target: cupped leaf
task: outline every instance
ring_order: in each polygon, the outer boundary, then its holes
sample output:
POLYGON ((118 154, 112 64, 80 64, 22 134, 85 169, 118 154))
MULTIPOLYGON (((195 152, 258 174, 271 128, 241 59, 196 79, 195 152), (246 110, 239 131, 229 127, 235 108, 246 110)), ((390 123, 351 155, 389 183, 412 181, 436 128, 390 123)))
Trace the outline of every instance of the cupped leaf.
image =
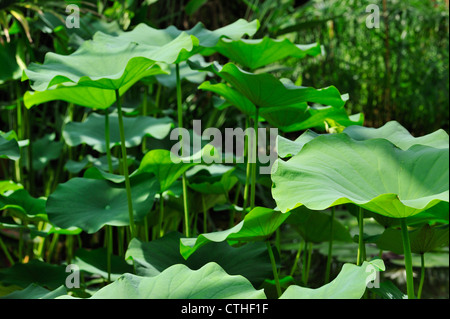
MULTIPOLYGON (((96 109, 108 109, 116 100, 116 96, 114 91, 96 87, 90 87, 78 84, 63 83, 65 85, 58 85, 44 91, 35 91, 33 92, 27 91, 24 96, 24 105, 28 108, 47 102, 57 100, 65 101, 73 104, 96 109)), ((133 78, 133 80, 127 83, 119 89, 119 94, 122 96, 131 86, 142 78, 159 74, 163 74, 167 73, 157 65, 155 65, 144 72, 133 78)))
POLYGON ((385 270, 384 264, 382 260, 378 259, 370 262, 364 262, 360 267, 352 264, 344 264, 338 276, 331 282, 319 288, 315 289, 307 288, 294 285, 289 286, 279 299, 359 299, 363 296, 368 284, 376 278, 376 272, 385 270))
POLYGON ((269 256, 267 250, 267 246, 263 243, 251 243, 237 247, 232 247, 227 242, 216 243, 212 243, 201 248, 191 255, 189 259, 185 260, 180 253, 180 240, 183 235, 177 232, 172 232, 159 239, 148 242, 143 242, 137 239, 131 241, 126 254, 126 259, 132 259, 136 270, 136 274, 142 276, 155 276, 171 266, 178 264, 183 264, 194 270, 199 269, 209 262, 214 262, 218 264, 230 275, 242 275, 256 286, 260 284, 268 277, 272 274, 272 270, 269 256))
MULTIPOLYGON (((92 147, 99 152, 106 153, 105 130, 105 116, 95 113, 91 113, 85 121, 81 123, 75 122, 70 122, 66 124, 63 130, 63 136, 65 141, 68 145, 73 147, 82 144, 86 144, 92 147)), ((141 116, 135 117, 124 117, 123 121, 125 133, 125 141, 126 147, 134 147, 140 145, 144 136, 150 136, 159 139, 164 139, 169 133, 173 125, 173 121, 169 117, 156 118, 141 116)), ((110 148, 120 144, 119 124, 117 112, 109 115, 110 135, 110 148)))
POLYGON ((398 147, 404 150, 408 149, 414 145, 425 145, 437 148, 449 148, 449 136, 445 131, 441 129, 427 135, 418 137, 412 136, 406 128, 405 128, 399 123, 395 121, 391 121, 379 128, 372 128, 360 126, 350 126, 344 129, 344 133, 356 140, 365 140, 379 138, 387 139, 398 147))
MULTIPOLYGON (((174 26, 170 26, 165 29, 155 29, 143 23, 136 26, 132 31, 122 33, 114 40, 120 43, 127 42, 135 42, 150 48, 161 47, 166 45, 184 33, 194 37, 198 40, 197 44, 195 49, 180 56, 177 60, 169 63, 178 63, 187 59, 194 54, 208 47, 208 53, 212 53, 219 40, 224 36, 233 40, 237 40, 246 35, 253 36, 259 27, 259 22, 256 20, 249 22, 243 19, 239 19, 233 23, 215 30, 209 30, 200 22, 195 25, 192 29, 186 30, 179 30, 174 26)), ((93 38, 96 39, 104 38, 106 34, 98 33, 93 38)), ((107 37, 110 41, 112 37, 107 37)))
POLYGON ((36 104, 58 99, 84 106, 104 109, 109 107, 115 100, 115 90, 122 94, 140 79, 163 72, 159 67, 155 67, 156 62, 173 63, 182 55, 193 50, 199 41, 194 37, 183 32, 177 37, 163 46, 150 48, 144 45, 140 45, 135 42, 120 41, 112 41, 111 36, 103 35, 99 31, 93 40, 84 42, 80 48, 71 55, 66 56, 48 53, 45 58, 44 65, 31 64, 25 72, 22 80, 29 79, 32 87, 36 92, 32 93, 28 92, 24 98, 25 105, 29 108, 36 104))
MULTIPOLYGON (((129 220, 126 189, 124 183, 118 184, 102 179, 74 178, 67 182, 59 185, 56 189, 54 193, 49 196, 46 208, 49 219, 53 224, 62 228, 78 227, 91 234, 96 232, 101 229, 104 225, 119 226, 125 226, 129 225, 129 220)), ((149 213, 153 204, 156 193, 158 193, 159 186, 157 180, 150 174, 142 174, 130 178, 135 220, 140 221, 149 213)))
POLYGON ((426 210, 439 203, 449 201, 448 167, 449 155, 448 149, 439 149, 421 145, 416 145, 407 150, 401 150, 385 139, 376 139, 361 141, 356 141, 345 134, 333 134, 320 136, 307 143, 299 153, 286 162, 278 158, 272 169, 272 194, 280 210, 284 212, 302 205, 314 210, 322 210, 332 206, 348 203, 353 203, 370 211, 390 217, 399 218, 412 216, 426 210))
POLYGON ((5 158, 12 160, 18 160, 20 157, 20 151, 18 143, 15 139, 8 139, 3 136, 3 134, 0 134, 0 159, 5 158))
POLYGON ((345 103, 345 101, 337 89, 332 86, 321 89, 317 89, 310 87, 302 87, 282 82, 273 75, 267 73, 259 74, 250 73, 243 70, 231 63, 227 63, 220 71, 216 72, 218 75, 229 83, 238 91, 251 101, 254 105, 260 108, 288 106, 294 105, 305 102, 317 103, 329 106, 338 107, 342 107, 345 103))
POLYGON ((148 46, 140 45, 136 42, 116 41, 110 41, 111 36, 101 36, 99 31, 93 40, 87 41, 76 51, 70 55, 59 55, 51 52, 46 54, 43 65, 31 64, 25 72, 32 88, 37 91, 44 91, 56 85, 68 82, 90 87, 112 90, 118 90, 131 81, 136 82, 135 78, 143 74, 157 62, 172 63, 177 59, 180 52, 192 50, 197 40, 184 32, 164 46, 155 47, 150 51, 148 46))
POLYGON ((289 217, 289 213, 284 214, 278 211, 268 208, 260 207, 256 207, 247 214, 242 222, 231 228, 223 231, 201 234, 196 238, 182 238, 180 241, 180 249, 182 256, 186 259, 202 246, 210 242, 223 242, 228 240, 249 241, 258 241, 266 239, 275 232, 278 227, 289 217))
POLYGON ((241 276, 230 276, 216 263, 210 262, 198 270, 192 270, 184 265, 175 265, 170 267, 157 276, 151 277, 141 277, 126 273, 113 283, 97 291, 90 299, 266 299, 263 290, 255 290, 249 281, 245 278, 241 276))
POLYGON ((232 61, 253 70, 283 59, 289 57, 301 59, 308 55, 311 56, 316 56, 322 53, 320 44, 316 43, 301 45, 295 44, 286 38, 282 40, 276 39, 272 39, 268 37, 265 37, 261 39, 242 39, 235 41, 225 38, 221 39, 218 43, 216 47, 217 52, 227 57, 232 61))

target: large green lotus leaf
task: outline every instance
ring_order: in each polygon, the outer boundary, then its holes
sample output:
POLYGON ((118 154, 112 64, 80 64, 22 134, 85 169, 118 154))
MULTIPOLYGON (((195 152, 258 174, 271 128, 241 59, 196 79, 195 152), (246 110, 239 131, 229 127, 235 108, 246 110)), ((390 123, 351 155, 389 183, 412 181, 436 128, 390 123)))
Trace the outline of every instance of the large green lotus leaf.
POLYGON ((13 160, 18 160, 20 157, 20 151, 18 143, 15 139, 8 139, 4 138, 3 134, 0 134, 0 159, 5 158, 7 158, 13 160))
POLYGON ((307 143, 299 153, 286 162, 279 159, 274 163, 272 170, 272 194, 280 210, 285 212, 302 205, 314 210, 322 210, 332 206, 348 203, 353 203, 373 212, 390 217, 399 218, 412 216, 426 210, 439 203, 449 201, 448 169, 449 153, 448 149, 439 149, 421 145, 416 145, 407 150, 401 150, 385 139, 376 139, 361 141, 356 141, 345 134, 333 134, 320 136, 307 143))
POLYGON ((229 58, 230 60, 250 69, 256 69, 288 57, 292 57, 300 59, 308 55, 312 56, 316 56, 322 53, 320 44, 315 43, 304 45, 298 45, 293 43, 288 39, 281 40, 265 37, 261 39, 242 39, 235 41, 226 38, 222 38, 218 43, 216 47, 217 52, 229 58))
POLYGON ((167 234, 163 237, 149 242, 143 242, 136 238, 131 241, 126 254, 126 258, 133 260, 137 275, 144 276, 155 276, 171 266, 177 264, 183 264, 195 271, 210 262, 214 262, 218 264, 230 275, 241 275, 248 279, 254 286, 258 286, 268 277, 272 274, 272 270, 269 256, 267 250, 267 246, 263 243, 251 243, 237 247, 232 247, 227 242, 216 243, 212 243, 201 248, 191 255, 189 259, 185 260, 180 253, 179 242, 183 235, 177 232, 172 232, 167 234))
POLYGON ((234 186, 238 182, 238 178, 234 174, 235 168, 228 166, 218 164, 214 164, 209 166, 201 165, 197 165, 187 172, 188 182, 189 187, 198 192, 205 194, 227 194, 234 186))
MULTIPOLYGON (((449 246, 449 225, 437 226, 431 226, 427 224, 418 229, 415 229, 409 232, 411 249, 413 253, 421 254, 429 252, 445 246, 449 246)), ((401 230, 392 228, 388 228, 375 241, 376 245, 381 249, 391 251, 398 254, 403 254, 403 247, 402 243, 401 230)))
MULTIPOLYGON (((64 139, 68 145, 73 147, 82 144, 87 144, 97 151, 102 153, 106 153, 105 130, 105 116, 95 113, 91 113, 85 121, 81 123, 77 122, 70 122, 66 124, 63 130, 63 135, 64 139)), ((173 125, 173 120, 167 117, 157 118, 139 116, 136 117, 124 117, 123 121, 125 133, 125 141, 126 147, 134 147, 140 145, 144 136, 150 136, 160 140, 165 138, 169 133, 173 125)), ((118 116, 116 112, 109 115, 110 127, 110 148, 120 144, 119 125, 118 116)))
POLYGON ((58 99, 84 106, 104 109, 109 107, 115 100, 115 90, 119 90, 121 95, 135 83, 145 77, 163 72, 159 67, 154 68, 156 62, 171 63, 175 62, 179 56, 191 51, 199 43, 196 38, 185 33, 181 33, 178 37, 161 47, 150 48, 144 45, 140 45, 134 42, 120 41, 110 41, 111 37, 106 35, 94 37, 95 40, 84 42, 80 48, 71 55, 65 56, 52 53, 48 53, 45 58, 44 64, 31 64, 25 72, 22 80, 29 79, 32 87, 36 92, 26 94, 24 98, 25 105, 29 108, 36 104, 58 99))
POLYGON ((401 149, 405 150, 416 144, 429 146, 437 148, 449 148, 449 136, 445 131, 441 129, 427 135, 418 137, 412 136, 406 128, 405 128, 399 123, 395 121, 391 121, 379 128, 372 128, 360 126, 350 126, 344 129, 344 133, 356 140, 364 140, 378 138, 383 138, 388 140, 401 149))
POLYGON ((331 282, 319 288, 315 289, 307 288, 294 285, 289 286, 279 299, 360 299, 364 294, 368 283, 374 279, 375 273, 377 271, 384 271, 385 267, 383 261, 379 259, 369 262, 364 262, 360 267, 352 264, 344 264, 338 276, 331 282))
POLYGON ((4 210, 8 210, 11 215, 18 217, 25 221, 47 221, 47 217, 45 207, 46 203, 46 199, 42 198, 35 198, 30 195, 27 190, 23 189, 19 189, 11 193, 6 196, 0 194, 0 211, 4 210))
MULTIPOLYGON (((245 35, 253 36, 259 28, 259 24, 258 19, 248 23, 245 19, 240 19, 222 28, 210 31, 200 22, 195 25, 191 30, 180 30, 173 26, 163 29, 155 29, 143 23, 139 24, 131 31, 122 33, 117 37, 114 40, 120 43, 127 42, 134 42, 152 48, 158 48, 166 45, 184 33, 195 37, 198 41, 196 48, 190 52, 186 52, 175 61, 169 63, 178 63, 187 59, 194 54, 208 47, 208 54, 212 53, 220 38, 225 37, 235 40, 239 39, 245 35)), ((112 37, 98 32, 93 39, 106 38, 110 41, 112 37)))
MULTIPOLYGON (((86 107, 98 109, 108 109, 116 100, 116 96, 114 91, 96 87, 89 87, 82 84, 77 84, 65 83, 43 91, 26 92, 24 96, 24 105, 28 108, 47 102, 57 100, 65 101, 69 103, 86 107)), ((155 65, 144 72, 133 78, 119 89, 119 92, 121 96, 134 84, 142 78, 159 74, 163 74, 167 73, 157 65, 155 65)), ((132 63, 138 63, 136 61, 132 63)))
POLYGON ((273 75, 268 73, 256 74, 247 72, 230 63, 226 63, 220 71, 216 72, 218 75, 229 83, 238 91, 251 101, 255 105, 259 108, 289 106, 305 102, 317 103, 329 106, 338 107, 342 107, 345 103, 344 99, 336 88, 332 86, 321 89, 317 89, 310 87, 305 87, 297 86, 287 83, 281 81, 273 75))
MULTIPOLYGON (((41 170, 47 166, 52 160, 56 160, 60 157, 64 146, 62 141, 56 141, 56 136, 55 132, 50 134, 47 134, 41 138, 38 139, 31 144, 32 150, 32 164, 33 170, 41 170)), ((28 152, 23 152, 23 158, 22 165, 25 166, 28 160, 28 152)))
POLYGON ((15 291, 10 294, 6 295, 7 296, 0 297, 0 299, 54 299, 60 296, 66 295, 68 290, 63 286, 51 291, 36 284, 32 283, 24 289, 15 291))
POLYGON ((170 267, 157 276, 151 277, 141 277, 126 273, 113 283, 97 291, 90 299, 266 299, 263 290, 255 290, 251 283, 245 278, 241 276, 231 276, 224 271, 218 264, 212 262, 207 264, 198 270, 191 270, 187 266, 179 264, 170 267))
MULTIPOLYGON (((287 224, 293 225, 305 241, 317 243, 325 242, 330 240, 331 226, 330 219, 331 219, 330 215, 323 212, 312 211, 303 206, 291 211, 291 214, 286 221, 287 224)), ((348 229, 337 220, 333 218, 333 241, 352 242, 352 238, 348 229)))
POLYGON ((108 41, 110 36, 94 37, 94 40, 87 41, 76 51, 70 55, 59 55, 51 52, 47 53, 43 64, 32 63, 25 72, 25 76, 29 79, 32 89, 38 91, 44 91, 56 85, 68 82, 90 87, 112 90, 117 90, 136 78, 153 66, 157 62, 172 63, 177 59, 180 52, 193 50, 197 40, 185 33, 181 33, 178 37, 161 47, 155 47, 151 50, 146 46, 134 42, 118 41, 108 41))
POLYGON ((256 207, 248 213, 240 223, 233 227, 227 230, 210 233, 201 234, 196 238, 182 238, 180 241, 180 252, 185 259, 189 258, 196 250, 210 242, 223 242, 228 240, 245 241, 258 241, 266 239, 275 232, 278 227, 289 217, 290 213, 284 213, 268 208, 260 207, 256 207))
MULTIPOLYGON (((80 270, 91 274, 98 275, 104 278, 108 278, 107 261, 107 252, 106 248, 92 249, 94 250, 79 249, 76 251, 74 259, 72 260, 72 264, 77 265, 80 269, 80 270)), ((128 273, 133 272, 133 267, 127 263, 122 257, 115 255, 111 255, 111 280, 115 280, 119 277, 124 273, 128 273)))
MULTIPOLYGON (((305 102, 301 102, 295 104, 283 106, 284 105, 260 108, 259 115, 264 118, 267 122, 283 131, 288 132, 296 131, 316 127, 321 129, 325 129, 325 123, 330 120, 335 122, 342 126, 355 125, 361 125, 364 119, 362 115, 353 116, 349 116, 343 107, 334 107, 328 106, 324 107, 318 106, 310 106, 305 102)), ((223 97, 227 102, 226 107, 233 105, 246 115, 253 116, 255 113, 256 107, 250 100, 237 90, 224 83, 211 84, 208 80, 199 85, 199 89, 213 92, 223 97)))
MULTIPOLYGON (((74 178, 67 182, 59 185, 56 189, 54 193, 49 196, 46 208, 49 219, 54 225, 63 228, 78 227, 91 234, 96 232, 101 229, 104 225, 119 226, 125 226, 129 225, 129 220, 126 189, 124 183, 118 184, 102 179, 74 178)), ((134 213, 135 220, 139 221, 143 219, 150 211, 154 202, 154 198, 159 189, 158 181, 150 174, 141 174, 130 179, 134 213)))
POLYGON ((49 264, 38 260, 34 259, 25 264, 16 263, 15 265, 9 268, 0 269, 0 282, 6 285, 16 285, 25 288, 34 283, 38 285, 52 290, 56 289, 65 284, 68 273, 65 272, 65 267, 63 266, 49 264))

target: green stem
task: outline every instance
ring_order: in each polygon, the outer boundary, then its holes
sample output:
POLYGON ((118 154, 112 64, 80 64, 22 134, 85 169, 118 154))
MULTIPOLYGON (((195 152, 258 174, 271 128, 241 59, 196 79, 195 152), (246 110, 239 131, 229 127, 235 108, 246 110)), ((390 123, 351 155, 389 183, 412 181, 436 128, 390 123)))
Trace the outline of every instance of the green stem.
POLYGON ((300 259, 301 254, 303 249, 304 244, 303 240, 302 242, 301 240, 299 248, 297 252, 293 266, 290 273, 291 278, 294 274, 297 268, 299 259, 300 259))
POLYGON ((19 235, 19 245, 18 254, 19 262, 22 263, 23 259, 23 249, 24 245, 23 234, 23 228, 20 228, 19 235))
POLYGON ((58 232, 57 234, 56 232, 53 236, 47 255, 47 262, 50 263, 52 263, 51 262, 55 248, 58 242, 59 236, 58 232))
POLYGON ((1 237, 0 238, 0 246, 2 249, 5 255, 9 262, 10 262, 11 266, 14 266, 14 261, 9 252, 1 237))
POLYGON ((131 185, 129 175, 127 159, 127 154, 124 128, 123 119, 122 108, 120 98, 119 90, 116 90, 116 101, 118 112, 119 127, 121 142, 122 159, 123 169, 125 179, 125 183, 127 195, 128 207, 130 226, 131 237, 134 238, 136 237, 136 228, 134 220, 133 207, 131 189, 131 185))
POLYGON ((256 173, 257 169, 258 151, 258 135, 259 113, 259 109, 257 106, 256 109, 254 123, 254 136, 253 155, 252 160, 255 160, 252 163, 253 168, 252 169, 251 192, 251 210, 255 207, 256 191, 256 173))
POLYGON ((421 253, 421 276, 418 291, 417 298, 420 299, 422 299, 421 298, 423 287, 425 276, 425 262, 424 253, 421 253))
POLYGON ((124 256, 124 249, 123 245, 124 241, 124 236, 125 238, 124 231, 125 233, 124 227, 119 227, 117 230, 118 235, 117 233, 118 252, 119 256, 124 256))
POLYGON ((108 165, 109 173, 113 174, 113 167, 111 154, 110 143, 110 130, 109 111, 107 110, 105 110, 105 142, 107 159, 108 165))
POLYGON ((412 260, 412 256, 410 244, 409 234, 406 222, 406 218, 401 218, 400 222, 401 224, 402 242, 403 240, 404 255, 406 275, 407 283, 407 291, 408 299, 415 299, 414 286, 413 273, 412 260))
POLYGON ((335 209, 334 205, 331 209, 331 214, 330 221, 331 219, 330 230, 330 234, 328 250, 328 254, 326 268, 325 281, 326 285, 329 281, 331 269, 332 255, 333 242, 334 232, 334 221, 335 213, 335 209))
POLYGON ((267 239, 266 243, 269 255, 271 261, 272 269, 274 277, 276 287, 278 298, 281 296, 281 288, 278 275, 277 267, 273 252, 269 239, 268 241, 267 239))
POLYGON ((164 200, 163 195, 164 194, 160 193, 160 200, 159 205, 160 209, 159 220, 158 226, 157 237, 160 238, 164 236, 164 231, 162 226, 164 217, 164 200))
POLYGON ((307 247, 308 251, 307 256, 306 271, 304 281, 305 286, 307 286, 309 278, 311 262, 313 243, 308 243, 307 247))
POLYGON ((108 274, 107 281, 110 282, 111 282, 111 265, 113 245, 113 237, 112 226, 106 224, 107 247, 107 270, 108 274))
POLYGON ((359 207, 358 220, 359 234, 358 245, 357 262, 357 266, 361 265, 365 259, 365 246, 363 237, 364 227, 364 212, 362 208, 363 207, 359 207))
MULTIPOLYGON (((181 84, 179 64, 177 62, 176 67, 176 81, 177 103, 178 125, 179 129, 183 128, 183 120, 182 99, 182 95, 181 84)), ((183 199, 184 210, 185 230, 185 236, 190 237, 189 214, 188 208, 187 187, 186 175, 183 173, 182 177, 183 199)), ((181 152, 183 155, 183 139, 181 135, 181 152)))
MULTIPOLYGON (((251 155, 251 151, 249 147, 249 137, 245 135, 245 141, 244 139, 245 144, 244 148, 246 156, 247 163, 246 166, 246 179, 243 198, 243 211, 245 215, 247 207, 248 201, 249 187, 250 181, 251 169, 252 169, 250 161, 251 155)), ((247 130, 250 126, 250 124, 249 117, 246 117, 246 125, 245 129, 247 130)))

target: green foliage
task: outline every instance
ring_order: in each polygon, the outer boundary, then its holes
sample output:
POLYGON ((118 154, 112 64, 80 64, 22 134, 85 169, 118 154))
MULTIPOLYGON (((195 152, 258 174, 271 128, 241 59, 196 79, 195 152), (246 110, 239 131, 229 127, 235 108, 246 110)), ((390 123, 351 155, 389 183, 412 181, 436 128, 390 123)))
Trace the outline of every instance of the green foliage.
POLYGON ((80 1, 80 28, 70 28, 66 23, 65 2, 20 1, 0 3, 0 207, 0 298, 23 299, 87 298, 98 299, 183 299, 196 298, 273 299, 349 299, 372 298, 395 299, 448 295, 448 286, 439 294, 428 287, 438 278, 442 287, 448 279, 449 163, 448 112, 448 29, 448 9, 442 1, 380 2, 380 29, 366 27, 368 2, 356 0, 336 1, 311 0, 301 6, 297 0, 205 1, 80 1), (251 134, 243 138, 244 154, 234 154, 219 145, 228 129, 256 129, 264 145, 254 145, 251 134), (80 287, 68 287, 68 263, 79 268, 80 287), (258 170, 269 151, 273 166, 270 176, 258 170), (276 145, 269 144, 268 129, 278 128, 276 145), (406 272, 406 285, 395 277, 396 271, 406 272), (420 267, 420 279, 413 276, 413 267, 420 267), (191 121, 201 119, 203 132, 191 121))

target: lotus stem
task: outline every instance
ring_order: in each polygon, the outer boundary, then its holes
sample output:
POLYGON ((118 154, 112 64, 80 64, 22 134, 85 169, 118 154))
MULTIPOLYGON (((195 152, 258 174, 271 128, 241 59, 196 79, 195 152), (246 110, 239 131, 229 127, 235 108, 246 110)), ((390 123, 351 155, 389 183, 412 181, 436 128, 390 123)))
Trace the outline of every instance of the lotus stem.
POLYGON ((303 275, 303 281, 305 286, 307 286, 309 278, 310 269, 312 253, 313 244, 310 242, 309 242, 305 244, 305 248, 307 248, 307 254, 304 255, 303 275))
POLYGON ((296 255, 295 260, 290 273, 290 276, 293 276, 297 268, 299 259, 300 259, 301 254, 303 249, 304 243, 304 241, 301 241, 299 247, 299 248, 296 255))
POLYGON ((11 265, 12 266, 14 266, 14 261, 9 252, 1 237, 0 238, 0 246, 2 249, 6 257, 11 265))
MULTIPOLYGON (((245 216, 248 202, 249 187, 251 171, 251 166, 250 161, 251 155, 251 151, 249 147, 249 137, 245 135, 245 141, 244 139, 245 144, 244 148, 244 152, 246 155, 246 162, 247 160, 246 167, 246 180, 244 189, 243 202, 243 210, 245 216)), ((245 129, 247 130, 250 126, 250 121, 248 115, 246 118, 246 125, 245 129)))
POLYGON ((425 276, 425 262, 424 253, 421 253, 421 275, 420 282, 418 290, 417 298, 420 299, 422 299, 421 298, 423 287, 425 276))
POLYGON ((357 266, 363 265, 362 264, 366 257, 365 256, 365 247, 363 235, 364 231, 364 212, 362 207, 359 207, 358 220, 359 233, 358 244, 357 262, 357 266))
POLYGON ((120 98, 119 90, 116 90, 116 102, 118 110, 119 129, 120 133, 122 157, 123 171, 125 179, 125 184, 126 188, 128 205, 130 226, 131 237, 134 238, 136 237, 136 228, 134 220, 133 205, 132 201, 131 186, 129 175, 127 159, 127 154, 124 128, 123 119, 122 108, 120 98))
POLYGON ((161 191, 160 196, 159 206, 160 208, 159 220, 158 224, 157 237, 159 238, 164 236, 164 231, 162 226, 164 217, 164 201, 163 194, 161 191))
POLYGON ((106 225, 107 248, 107 270, 108 274, 107 281, 110 282, 111 282, 111 260, 113 252, 113 237, 112 226, 108 225, 106 225))
POLYGON ((107 159, 108 165, 109 173, 113 174, 113 169, 111 153, 110 146, 110 130, 109 111, 107 110, 105 110, 105 143, 107 159))
POLYGON ((272 269, 274 277, 277 293, 278 299, 281 295, 281 288, 280 284, 279 279, 276 262, 275 259, 271 245, 269 240, 267 240, 266 243, 269 255, 271 261, 272 269))
POLYGON ((325 279, 325 283, 326 285, 329 281, 331 269, 332 255, 333 242, 334 232, 334 224, 335 210, 335 206, 331 207, 330 227, 330 234, 328 250, 327 262, 326 267, 325 279))
POLYGON ((253 169, 252 170, 251 191, 251 210, 255 207, 256 191, 256 173, 257 169, 258 149, 258 135, 259 113, 259 109, 260 108, 256 107, 254 123, 254 137, 253 153, 252 160, 254 160, 254 162, 252 162, 253 169))
POLYGON ((407 285, 407 291, 408 299, 415 299, 414 284, 413 273, 412 260, 412 256, 408 229, 406 221, 406 218, 401 218, 400 222, 401 226, 402 239, 403 243, 404 255, 406 275, 407 285))
MULTIPOLYGON (((183 129, 183 118, 182 101, 182 97, 181 82, 179 65, 177 62, 176 67, 176 84, 177 100, 178 122, 178 127, 183 129)), ((190 237, 189 213, 188 208, 188 201, 187 194, 188 196, 187 187, 187 182, 185 173, 183 173, 182 178, 183 200, 184 209, 185 231, 185 236, 190 237)), ((183 155, 183 139, 181 135, 181 152, 183 155)))

